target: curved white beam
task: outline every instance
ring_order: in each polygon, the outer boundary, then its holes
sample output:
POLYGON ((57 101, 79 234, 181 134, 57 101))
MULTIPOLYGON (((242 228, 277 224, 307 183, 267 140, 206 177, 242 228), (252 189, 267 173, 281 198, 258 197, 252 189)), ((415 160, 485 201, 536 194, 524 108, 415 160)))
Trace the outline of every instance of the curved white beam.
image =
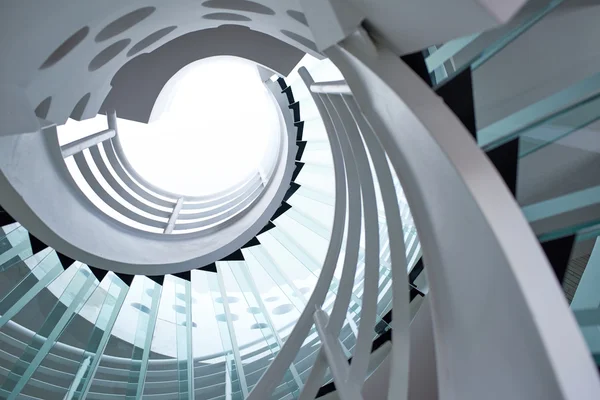
MULTIPOLYGON (((330 241, 320 276, 303 312, 297 322, 295 327, 278 354, 248 396, 248 400, 261 400, 269 397, 276 386, 281 380, 285 372, 294 359, 298 351, 308 334, 313 323, 313 314, 316 306, 321 306, 329 289, 340 253, 346 216, 346 175, 343 163, 343 157, 338 146, 332 146, 332 155, 334 162, 335 184, 335 200, 334 219, 330 241)), ((335 142, 333 127, 325 125, 330 144, 335 142)))
MULTIPOLYGON (((342 273, 337 291, 336 298, 327 326, 327 331, 333 334, 339 334, 348 310, 353 288, 357 265, 362 219, 361 191, 356 164, 349 153, 343 158, 347 176, 348 204, 348 216, 346 246, 342 273)), ((324 349, 321 348, 300 397, 300 400, 311 400, 315 398, 319 389, 328 366, 325 359, 324 349)), ((326 107, 322 98, 311 93, 313 99, 324 122, 326 129, 330 129, 335 141, 331 140, 331 146, 340 146, 340 137, 343 133, 336 130, 329 111, 326 107)), ((313 80, 308 71, 303 67, 298 71, 305 85, 310 88, 313 80)))
MULTIPOLYGON (((394 240, 394 238, 404 238, 404 231, 392 174, 384 150, 373 131, 364 118, 358 107, 354 98, 347 96, 343 96, 343 100, 346 104, 355 122, 359 128, 369 152, 378 178, 385 210, 389 238, 390 252, 392 271, 393 314, 392 329, 392 340, 394 344, 391 353, 391 377, 388 392, 388 399, 395 399, 400 400, 407 397, 408 384, 410 344, 409 339, 410 314, 409 301, 409 284, 407 274, 407 256, 404 240, 394 240)), ((360 136, 356 135, 357 132, 350 131, 355 134, 355 141, 360 140, 360 136)))
POLYGON ((327 53, 344 75, 362 111, 377 133, 404 188, 418 229, 427 269, 436 342, 436 359, 445 379, 439 379, 440 394, 459 398, 498 398, 592 399, 600 396, 600 381, 584 341, 545 256, 515 200, 494 167, 445 103, 407 66, 391 52, 380 46, 369 44, 370 40, 364 32, 344 40, 344 45, 331 47, 327 53), (569 353, 564 351, 564 337, 570 337, 569 353), (495 360, 494 369, 481 368, 491 359, 495 360), (514 365, 519 366, 519 374, 514 373, 514 365))

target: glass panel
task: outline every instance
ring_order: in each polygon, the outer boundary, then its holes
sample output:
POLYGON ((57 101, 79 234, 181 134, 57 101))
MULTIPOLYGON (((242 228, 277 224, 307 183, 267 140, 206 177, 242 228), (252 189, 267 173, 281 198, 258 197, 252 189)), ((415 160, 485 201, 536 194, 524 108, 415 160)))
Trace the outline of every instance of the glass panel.
MULTIPOLYGON (((425 60, 429 72, 431 73, 442 70, 446 72, 444 68, 444 64, 476 39, 480 34, 475 34, 465 37, 463 37, 452 40, 439 47, 433 46, 429 48, 429 53, 425 60)), ((434 80, 434 82, 440 82, 448 76, 435 75, 438 79, 434 80)))
POLYGON ((331 229, 333 222, 334 209, 333 207, 308 198, 294 195, 287 201, 292 207, 289 211, 295 210, 301 213, 305 216, 309 216, 314 220, 319 222, 329 233, 326 240, 329 240, 331 229))
MULTIPOLYGON (((61 389, 60 395, 69 398, 81 398, 81 389, 77 390, 77 387, 87 386, 88 378, 97 369, 97 363, 102 355, 110 330, 105 332, 107 322, 119 294, 119 289, 107 273, 107 276, 95 289, 60 335, 55 346, 51 350, 51 354, 55 357, 46 357, 21 394, 35 396, 39 388, 33 381, 46 381, 52 385, 53 390, 61 389), (61 357, 59 362, 57 357, 61 357)), ((123 287, 128 288, 113 274, 114 279, 123 287)), ((122 304, 124 293, 120 299, 122 304)), ((115 319, 118 310, 114 314, 115 319)))
POLYGON ((553 142, 545 142, 541 148, 539 141, 525 137, 521 137, 521 148, 525 142, 538 147, 518 160, 517 199, 534 232, 544 240, 563 236, 573 233, 591 238, 589 229, 600 222, 600 176, 595 172, 600 165, 600 147, 596 141, 600 122, 596 122, 582 129, 577 130, 553 142))
POLYGON ((173 277, 169 275, 164 280, 170 279, 174 284, 174 303, 173 308, 175 311, 175 326, 177 346, 177 362, 179 389, 179 399, 188 399, 190 393, 194 393, 192 343, 192 325, 191 308, 192 304, 191 297, 191 285, 189 281, 173 277))
MULTIPOLYGON (((226 364, 226 398, 231 392, 231 398, 235 400, 244 398, 248 392, 241 358, 237 344, 233 325, 233 321, 237 316, 233 316, 229 309, 229 300, 225 290, 224 285, 217 273, 207 276, 212 301, 223 348, 227 357, 226 364)), ((219 270, 219 262, 216 269, 219 270)))
MULTIPOLYGON (((303 140, 308 141, 307 146, 311 143, 318 141, 324 141, 328 143, 328 137, 323 123, 320 117, 310 120, 304 119, 303 140)), ((293 87, 294 93, 295 93, 297 87, 293 87)), ((305 86, 302 82, 299 86, 305 86)), ((329 157, 331 158, 331 154, 329 151, 329 157)), ((332 164, 332 159, 328 162, 332 164)), ((311 99, 312 102, 312 96, 311 99)))
MULTIPOLYGON (((233 320, 236 337, 240 350, 240 354, 249 391, 252 389, 270 363, 269 360, 273 358, 280 347, 280 341, 273 329, 262 300, 256 298, 249 286, 254 283, 246 280, 251 276, 247 273, 246 263, 242 261, 231 261, 224 263, 220 263, 220 269, 229 300, 237 299, 229 304, 232 315, 238 317, 233 320), (240 279, 236 279, 232 271, 236 272, 240 279), (243 284, 245 290, 240 289, 243 284), (261 313, 264 308, 265 314, 261 313)), ((294 390, 294 383, 287 391, 294 390)), ((288 374, 293 383, 293 378, 288 370, 288 374)))
POLYGON ((224 356, 224 349, 217 320, 208 282, 216 277, 214 273, 194 269, 192 273, 193 309, 193 316, 199 323, 193 328, 193 347, 195 362, 195 394, 198 399, 210 399, 225 396, 227 388, 231 396, 231 366, 234 362, 231 354, 224 356))
MULTIPOLYGON (((573 103, 566 106, 550 109, 549 113, 522 125, 517 125, 518 121, 510 122, 514 117, 510 116, 499 122, 483 129, 478 132, 479 144, 486 150, 491 150, 518 137, 522 139, 520 143, 519 156, 523 157, 545 146, 563 138, 598 121, 599 114, 597 110, 600 100, 600 94, 596 93, 590 96, 575 97, 573 103)), ((556 96, 560 97, 560 92, 539 102, 544 103, 556 96)), ((527 117, 531 118, 532 112, 528 112, 527 117)), ((521 113, 514 113, 515 117, 521 113)))
POLYGON ((185 305, 178 304, 176 286, 178 278, 168 275, 164 279, 154 334, 152 338, 145 385, 143 395, 145 397, 160 392, 178 400, 180 391, 179 379, 178 346, 184 347, 185 343, 178 336, 178 329, 176 323, 179 314, 186 312, 185 305))
POLYGON ((311 188, 305 186, 301 186, 295 193, 294 196, 300 196, 320 202, 326 205, 333 206, 335 205, 335 197, 329 194, 325 194, 311 188))
POLYGON ((333 161, 331 151, 329 146, 324 146, 319 142, 314 142, 310 140, 303 139, 308 141, 307 142, 305 149, 303 153, 301 161, 309 165, 313 165, 332 168, 331 169, 332 172, 333 161))
POLYGON ((134 301, 129 304, 134 308, 135 312, 131 313, 132 310, 127 307, 126 312, 120 314, 116 324, 133 329, 134 335, 132 342, 133 346, 131 358, 132 362, 128 375, 128 379, 125 393, 127 399, 139 399, 144 392, 144 388, 153 335, 156 324, 161 295, 162 287, 146 277, 140 277, 136 276, 133 280, 127 300, 128 304, 130 298, 134 301))
POLYGON ((304 308, 305 302, 304 295, 294 283, 278 267, 278 265, 289 265, 286 263, 296 263, 294 269, 294 264, 289 268, 289 272, 297 273, 301 273, 300 277, 310 280, 311 284, 305 284, 308 291, 312 291, 315 279, 307 273, 306 269, 302 268, 302 264, 298 265, 298 261, 294 259, 291 255, 285 253, 271 248, 277 258, 275 259, 271 253, 263 246, 256 246, 248 249, 266 272, 285 294, 291 303, 283 307, 287 310, 284 314, 291 311, 294 306, 300 313, 304 308))
MULTIPOLYGON (((255 321, 249 328, 260 331, 264 339, 264 343, 269 351, 262 354, 262 358, 259 361, 263 364, 260 370, 260 376, 258 373, 255 382, 262 375, 270 363, 270 361, 279 351, 283 343, 280 335, 274 327, 273 323, 267 311, 266 305, 262 300, 259 292, 245 262, 240 262, 231 269, 240 288, 248 306, 247 312, 253 316, 255 321)), ((286 390, 290 393, 297 391, 301 383, 298 373, 294 365, 291 365, 285 375, 285 380, 288 382, 286 390)))
POLYGON ((295 182, 301 185, 307 185, 312 189, 320 191, 334 197, 334 193, 335 183, 333 169, 330 165, 324 166, 317 164, 306 163, 302 169, 295 182))
MULTIPOLYGON (((82 399, 86 397, 88 391, 101 359, 110 338, 112 329, 116 321, 129 289, 129 286, 122 281, 112 272, 108 272, 97 291, 90 299, 86 305, 93 310, 98 309, 97 316, 86 347, 85 348, 86 354, 82 362, 82 366, 89 365, 83 369, 82 376, 72 384, 70 391, 73 395, 72 399, 82 399), (93 303, 95 294, 99 301, 99 303, 93 303), (96 304, 100 305, 99 309, 96 304)), ((81 331, 76 333, 81 336, 81 331)), ((81 315, 86 315, 83 311, 81 315)))
POLYGON ((16 264, 14 268, 9 269, 1 273, 0 285, 2 285, 2 293, 7 293, 0 301, 0 328, 15 316, 24 307, 63 272, 62 266, 55 251, 47 250, 32 256, 23 262, 16 264), (15 287, 10 287, 13 282, 18 282, 15 287))
MULTIPOLYGON (((439 49, 443 54, 436 56, 436 51, 428 57, 428 65, 430 65, 430 71, 447 61, 452 60, 454 65, 455 70, 460 70, 470 64, 472 69, 477 69, 520 36, 532 27, 544 17, 562 3, 563 0, 551 0, 541 8, 525 13, 524 17, 518 17, 506 27, 499 28, 500 36, 492 30, 492 35, 497 38, 486 45, 484 48, 479 50, 473 55, 465 59, 462 57, 457 57, 457 53, 465 49, 479 37, 478 35, 455 39, 447 43, 439 49)), ((433 83, 440 85, 445 81, 438 81, 433 83)), ((481 36, 485 39, 485 34, 481 36)))
POLYGON ((30 241, 28 231, 21 226, 4 235, 0 239, 0 271, 6 270, 17 263, 33 255, 30 241))
POLYGON ((599 244, 600 240, 597 238, 593 240, 593 249, 590 254, 570 259, 569 265, 563 286, 568 300, 572 298, 571 307, 580 326, 582 333, 597 364, 600 365, 600 289, 600 248, 599 244))
POLYGON ((283 231, 295 239, 297 243, 301 244, 303 248, 310 249, 310 253, 320 266, 324 261, 330 239, 325 239, 319 236, 307 227, 288 217, 284 214, 275 220, 274 222, 278 230, 283 231))
MULTIPOLYGON (((12 393, 7 399, 15 399, 23 389, 48 353, 64 329, 71 321, 73 317, 81 308, 86 300, 92 293, 98 282, 85 265, 70 267, 74 269, 72 277, 64 287, 59 297, 55 300, 54 305, 33 337, 27 343, 24 349, 17 355, 18 359, 13 366, 8 376, 2 385, 2 389, 12 393)), ((35 302, 44 300, 38 297, 35 302)), ((19 315, 14 319, 18 321, 19 315)))

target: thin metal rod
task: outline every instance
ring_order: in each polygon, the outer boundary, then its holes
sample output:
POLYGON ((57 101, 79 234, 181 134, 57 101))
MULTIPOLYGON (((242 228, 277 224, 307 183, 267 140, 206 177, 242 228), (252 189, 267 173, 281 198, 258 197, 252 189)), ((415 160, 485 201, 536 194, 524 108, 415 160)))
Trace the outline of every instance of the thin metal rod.
POLYGON ((107 129, 91 135, 67 144, 61 147, 61 151, 64 159, 80 152, 90 147, 97 145, 102 142, 115 137, 116 133, 115 129, 107 129))

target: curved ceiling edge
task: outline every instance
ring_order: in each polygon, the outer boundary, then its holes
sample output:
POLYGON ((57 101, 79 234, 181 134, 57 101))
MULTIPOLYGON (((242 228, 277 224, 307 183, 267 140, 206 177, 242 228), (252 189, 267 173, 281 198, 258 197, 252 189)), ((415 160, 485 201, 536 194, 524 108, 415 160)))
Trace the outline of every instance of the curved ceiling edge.
POLYGON ((0 202, 11 215, 42 241, 58 251, 89 265, 100 268, 128 274, 153 275, 182 272, 200 267, 225 257, 245 244, 263 228, 280 205, 288 189, 294 169, 296 149, 295 136, 291 111, 280 115, 288 129, 282 152, 286 155, 280 158, 276 172, 259 201, 236 221, 215 234, 201 237, 174 237, 170 235, 144 235, 115 222, 98 211, 95 207, 78 189, 64 163, 57 138, 55 126, 28 135, 0 136, 0 202))
POLYGON ((148 124, 155 101, 168 80, 184 67, 203 58, 222 55, 231 55, 247 59, 269 68, 286 77, 302 58, 305 53, 297 48, 267 34, 252 30, 246 27, 234 25, 223 25, 218 28, 208 29, 193 32, 177 37, 150 53, 135 57, 121 68, 111 81, 112 88, 101 109, 102 113, 114 109, 119 117, 148 124))

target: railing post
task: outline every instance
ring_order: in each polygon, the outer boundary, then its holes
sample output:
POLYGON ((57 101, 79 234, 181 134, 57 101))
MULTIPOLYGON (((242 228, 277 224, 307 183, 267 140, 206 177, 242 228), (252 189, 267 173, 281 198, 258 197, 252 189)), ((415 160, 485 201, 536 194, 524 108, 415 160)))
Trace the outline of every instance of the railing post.
POLYGON ((63 158, 67 158, 81 152, 86 149, 99 144, 116 136, 116 131, 113 129, 107 129, 102 131, 101 131, 72 142, 65 145, 61 146, 61 150, 63 158))
POLYGON ((107 121, 109 129, 111 129, 115 131, 116 134, 118 132, 117 125, 117 117, 115 109, 110 111, 107 111, 107 121))
POLYGON ((327 329, 329 318, 324 311, 317 307, 313 316, 316 329, 321 340, 321 345, 325 353, 329 367, 332 373, 338 394, 341 400, 362 400, 362 396, 359 389, 354 382, 348 381, 350 371, 347 360, 344 355, 341 345, 338 339, 331 334, 327 329))
POLYGON ((177 202, 170 217, 166 227, 165 226, 164 234, 171 234, 173 231, 178 217, 181 210, 183 206, 184 198, 180 197, 177 202))

